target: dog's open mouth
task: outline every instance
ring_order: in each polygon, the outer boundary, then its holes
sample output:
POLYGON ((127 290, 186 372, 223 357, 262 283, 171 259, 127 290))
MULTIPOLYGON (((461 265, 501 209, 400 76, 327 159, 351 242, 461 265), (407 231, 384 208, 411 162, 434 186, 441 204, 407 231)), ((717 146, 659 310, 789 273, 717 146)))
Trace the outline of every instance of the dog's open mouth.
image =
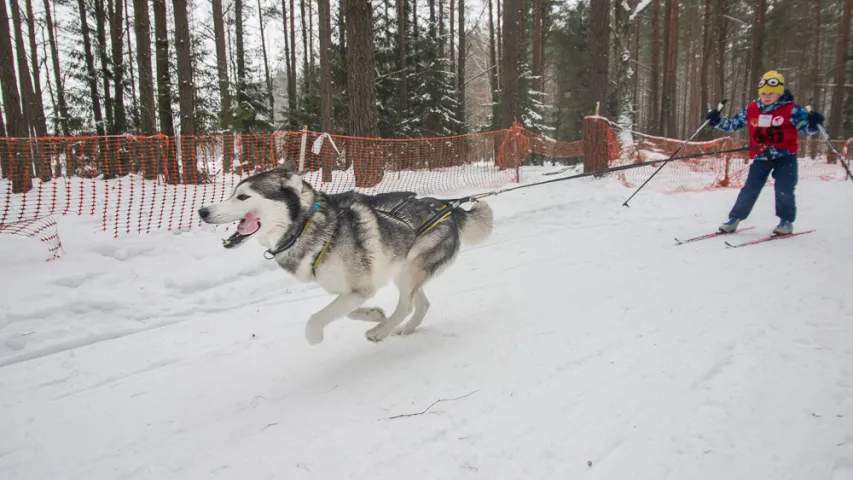
POLYGON ((237 231, 227 239, 223 239, 223 246, 226 248, 233 248, 255 233, 260 229, 260 218, 256 216, 253 212, 248 212, 240 221, 237 227, 237 231))

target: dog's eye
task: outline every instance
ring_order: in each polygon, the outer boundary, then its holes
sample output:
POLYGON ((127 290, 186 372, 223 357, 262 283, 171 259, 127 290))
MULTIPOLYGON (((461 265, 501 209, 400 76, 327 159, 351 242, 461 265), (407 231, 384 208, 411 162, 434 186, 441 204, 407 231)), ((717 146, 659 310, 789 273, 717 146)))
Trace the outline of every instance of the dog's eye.
POLYGON ((246 199, 250 198, 248 195, 244 194, 239 194, 236 198, 241 201, 248 200, 246 199))

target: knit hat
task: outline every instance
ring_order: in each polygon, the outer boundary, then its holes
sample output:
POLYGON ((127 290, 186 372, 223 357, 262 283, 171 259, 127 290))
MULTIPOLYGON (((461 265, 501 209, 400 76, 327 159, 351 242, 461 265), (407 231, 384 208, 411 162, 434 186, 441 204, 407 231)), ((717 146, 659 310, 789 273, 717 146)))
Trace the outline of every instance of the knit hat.
POLYGON ((774 70, 771 70, 764 74, 758 85, 759 89, 758 90, 759 95, 762 93, 776 93, 780 95, 784 94, 784 78, 782 74, 774 70))

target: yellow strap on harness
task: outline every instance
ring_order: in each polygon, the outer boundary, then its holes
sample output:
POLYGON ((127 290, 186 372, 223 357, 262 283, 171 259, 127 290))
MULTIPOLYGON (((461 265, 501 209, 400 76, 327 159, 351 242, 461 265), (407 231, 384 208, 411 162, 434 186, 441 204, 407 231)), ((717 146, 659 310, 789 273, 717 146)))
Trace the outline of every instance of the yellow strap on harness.
POLYGON ((330 245, 330 243, 331 239, 328 239, 323 248, 318 255, 314 262, 312 266, 312 274, 316 276, 316 270, 318 266, 321 262, 323 257, 330 245))
POLYGON ((421 233, 421 234, 425 234, 435 227, 440 223, 450 216, 453 213, 452 210, 447 212, 440 217, 421 233))

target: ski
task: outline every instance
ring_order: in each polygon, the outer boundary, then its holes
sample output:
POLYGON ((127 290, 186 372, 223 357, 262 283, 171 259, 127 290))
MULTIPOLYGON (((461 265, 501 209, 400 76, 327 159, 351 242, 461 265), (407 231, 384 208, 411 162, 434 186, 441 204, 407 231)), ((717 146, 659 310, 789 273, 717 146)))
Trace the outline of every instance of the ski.
POLYGON ((722 232, 720 231, 695 237, 684 240, 680 240, 677 238, 675 238, 676 246, 684 244, 717 237, 717 236, 728 235, 735 233, 737 233, 755 228, 754 226, 748 227, 736 230, 733 232, 722 232))
POLYGON ((746 246, 753 245, 770 241, 782 239, 796 236, 811 233, 816 230, 809 230, 790 234, 771 234, 765 237, 750 241, 738 244, 732 244, 727 241, 725 242, 728 247, 733 248, 738 248, 746 246))

